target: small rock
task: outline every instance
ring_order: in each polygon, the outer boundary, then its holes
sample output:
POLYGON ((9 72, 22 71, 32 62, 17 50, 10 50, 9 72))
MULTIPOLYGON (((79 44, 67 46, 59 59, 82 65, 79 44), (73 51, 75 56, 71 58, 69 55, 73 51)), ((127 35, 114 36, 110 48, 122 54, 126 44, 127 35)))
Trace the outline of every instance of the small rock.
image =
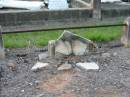
POLYGON ((8 64, 7 65, 12 71, 16 71, 16 65, 14 61, 13 60, 9 60, 8 64))
POLYGON ((45 97, 45 94, 40 94, 35 97, 45 97))
POLYGON ((107 58, 111 57, 110 53, 103 53, 102 56, 103 58, 107 58))
POLYGON ((32 83, 28 83, 28 85, 32 86, 34 84, 32 83))
POLYGON ((49 64, 50 63, 46 63, 38 62, 31 68, 32 71, 36 71, 43 68, 47 67, 49 64))
POLYGON ((117 56, 118 55, 116 51, 115 53, 114 51, 113 56, 117 56))
POLYGON ((25 90, 21 90, 22 94, 24 91, 25 90))
POLYGON ((44 59, 48 57, 48 54, 46 53, 42 53, 38 55, 39 60, 40 60, 44 59))
POLYGON ((83 69, 90 70, 98 70, 99 68, 99 67, 96 63, 92 62, 88 63, 77 63, 76 66, 83 69))
POLYGON ((65 63, 67 64, 63 64, 59 67, 58 68, 57 70, 60 70, 58 71, 63 70, 70 70, 72 67, 72 65, 70 64, 65 63))

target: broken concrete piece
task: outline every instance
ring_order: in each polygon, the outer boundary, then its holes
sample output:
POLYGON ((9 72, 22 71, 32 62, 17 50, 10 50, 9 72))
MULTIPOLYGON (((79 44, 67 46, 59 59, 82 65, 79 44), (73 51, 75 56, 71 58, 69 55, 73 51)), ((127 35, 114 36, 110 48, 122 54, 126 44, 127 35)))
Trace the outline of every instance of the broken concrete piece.
POLYGON ((19 8, 33 10, 38 10, 46 6, 45 5, 43 2, 39 1, 29 1, 15 0, 0 0, 0 7, 3 8, 3 7, 10 8, 19 8))
POLYGON ((48 63, 37 62, 31 69, 33 71, 38 71, 36 70, 41 69, 46 67, 50 64, 48 63))
POLYGON ((88 63, 77 63, 76 66, 83 69, 88 70, 98 70, 99 68, 99 67, 96 63, 92 62, 88 63))
POLYGON ((50 40, 48 44, 48 53, 50 57, 54 57, 55 55, 55 40, 50 40))
POLYGON ((67 64, 63 64, 59 67, 58 68, 57 70, 61 71, 62 70, 69 70, 73 67, 71 66, 73 65, 69 64, 65 63, 67 64))
POLYGON ((76 40, 72 42, 73 54, 76 55, 83 55, 88 52, 87 47, 88 46, 84 43, 78 40, 76 40))
POLYGON ((70 54, 79 55, 85 55, 87 52, 92 51, 94 50, 92 49, 97 49, 97 47, 91 40, 84 38, 72 33, 72 32, 67 31, 65 30, 60 37, 56 40, 55 49, 55 53, 60 53, 66 55, 72 55, 70 54))
POLYGON ((42 53, 38 55, 39 60, 40 60, 44 59, 48 57, 48 53, 42 53))
POLYGON ((68 41, 64 41, 60 40, 58 41, 57 41, 55 49, 55 52, 60 53, 66 55, 70 55, 72 52, 71 45, 68 41))

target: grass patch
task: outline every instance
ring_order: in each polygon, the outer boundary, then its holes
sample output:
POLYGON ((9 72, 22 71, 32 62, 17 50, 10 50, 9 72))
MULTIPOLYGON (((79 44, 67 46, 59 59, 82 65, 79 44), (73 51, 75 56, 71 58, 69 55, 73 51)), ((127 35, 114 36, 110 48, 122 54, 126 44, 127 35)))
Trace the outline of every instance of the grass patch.
MULTIPOLYGON (((49 31, 39 32, 27 33, 9 34, 3 35, 4 43, 5 47, 7 48, 24 47, 31 45, 32 46, 42 46, 47 45, 48 41, 51 40, 57 39, 61 34, 64 31, 62 30, 59 30, 55 31, 49 31)), ((93 40, 94 41, 110 41, 120 37, 121 36, 122 28, 123 27, 106 27, 108 28, 102 27, 104 28, 91 28, 81 29, 69 30, 76 33, 77 33, 77 34, 89 39, 93 40)))

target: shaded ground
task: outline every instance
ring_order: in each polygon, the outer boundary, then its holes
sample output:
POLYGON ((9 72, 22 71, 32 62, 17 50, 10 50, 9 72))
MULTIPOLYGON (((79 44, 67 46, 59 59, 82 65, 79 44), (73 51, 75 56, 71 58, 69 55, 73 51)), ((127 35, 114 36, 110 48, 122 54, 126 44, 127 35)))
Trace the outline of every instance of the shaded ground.
MULTIPOLYGON (((65 59, 59 58, 53 59, 47 58, 42 60, 41 62, 48 62, 52 65, 42 70, 40 70, 36 72, 31 71, 31 67, 38 61, 37 55, 42 52, 39 51, 34 51, 35 49, 31 50, 30 49, 30 54, 26 54, 24 51, 29 52, 27 49, 18 49, 6 50, 7 54, 7 58, 6 62, 1 63, 1 68, 0 72, 2 76, 1 81, 1 92, 0 97, 130 97, 130 48, 119 47, 115 47, 116 42, 110 42, 112 43, 108 43, 100 44, 101 47, 97 53, 90 54, 85 56, 75 57, 63 58, 65 59), (97 62, 100 68, 100 70, 96 71, 89 70, 89 71, 82 70, 78 68, 74 65, 77 62, 97 62), (73 64, 74 67, 72 70, 66 71, 57 71, 57 66, 62 63, 67 62, 65 61, 69 61, 69 63, 73 64), (106 56, 102 54, 104 53, 109 53, 110 55, 111 56, 106 56), (14 62, 15 65, 9 64, 8 61, 10 62, 14 62)), ((45 49, 41 50, 45 53, 45 49)))

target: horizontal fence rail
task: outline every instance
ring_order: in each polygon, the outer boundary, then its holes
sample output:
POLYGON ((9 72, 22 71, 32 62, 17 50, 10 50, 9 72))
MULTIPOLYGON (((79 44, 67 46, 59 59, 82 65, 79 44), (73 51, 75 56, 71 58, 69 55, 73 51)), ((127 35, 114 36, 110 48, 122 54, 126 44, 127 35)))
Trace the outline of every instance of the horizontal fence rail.
POLYGON ((128 24, 122 24, 124 23, 120 24, 109 24, 101 25, 87 26, 79 26, 71 27, 67 27, 53 28, 42 29, 36 30, 31 30, 17 31, 10 31, 4 32, 1 34, 6 34, 19 33, 26 33, 31 32, 42 31, 46 31, 59 30, 73 29, 77 29, 90 28, 94 28, 107 27, 120 26, 125 26, 128 24))

